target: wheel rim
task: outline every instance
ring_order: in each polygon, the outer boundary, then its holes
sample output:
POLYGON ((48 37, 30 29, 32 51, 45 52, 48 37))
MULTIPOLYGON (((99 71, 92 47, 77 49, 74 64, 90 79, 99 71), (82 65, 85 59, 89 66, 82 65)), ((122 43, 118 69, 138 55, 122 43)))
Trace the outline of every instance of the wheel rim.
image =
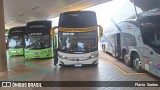
POLYGON ((129 61, 128 56, 126 55, 124 55, 124 59, 125 63, 128 63, 129 61))
POLYGON ((141 67, 141 62, 139 58, 137 58, 134 60, 134 64, 135 68, 140 69, 141 67))
POLYGON ((103 50, 105 53, 105 46, 103 46, 103 50))

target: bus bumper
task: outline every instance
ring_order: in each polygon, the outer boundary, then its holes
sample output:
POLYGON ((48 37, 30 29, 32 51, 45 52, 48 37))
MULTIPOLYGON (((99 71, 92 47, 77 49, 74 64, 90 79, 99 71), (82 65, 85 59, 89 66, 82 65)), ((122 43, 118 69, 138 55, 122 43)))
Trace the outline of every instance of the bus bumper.
POLYGON ((25 58, 29 59, 36 58, 52 58, 53 57, 53 53, 52 49, 43 49, 41 50, 25 50, 25 58))
POLYGON ((60 59, 59 57, 59 65, 62 66, 71 67, 69 66, 74 67, 72 66, 76 67, 89 66, 97 66, 98 64, 98 57, 94 58, 82 61, 72 61, 64 59, 60 59))
POLYGON ((24 55, 23 49, 10 49, 8 50, 9 56, 13 56, 24 55))

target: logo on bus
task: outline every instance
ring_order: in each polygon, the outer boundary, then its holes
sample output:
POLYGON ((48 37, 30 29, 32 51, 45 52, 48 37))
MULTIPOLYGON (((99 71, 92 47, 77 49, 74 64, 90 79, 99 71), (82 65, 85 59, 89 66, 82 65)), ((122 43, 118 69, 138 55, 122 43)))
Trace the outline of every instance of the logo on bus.
POLYGON ((42 35, 42 33, 31 33, 28 35, 42 35))
POLYGON ((156 65, 152 65, 152 68, 156 70, 160 71, 160 64, 157 64, 157 67, 156 65))
POLYGON ((30 26, 30 28, 44 28, 46 26, 40 25, 33 25, 35 26, 30 26))
POLYGON ((18 32, 19 32, 19 33, 24 31, 21 30, 15 30, 17 31, 13 31, 13 33, 18 32))
POLYGON ((131 25, 128 25, 127 29, 128 27, 128 30, 132 29, 131 25))

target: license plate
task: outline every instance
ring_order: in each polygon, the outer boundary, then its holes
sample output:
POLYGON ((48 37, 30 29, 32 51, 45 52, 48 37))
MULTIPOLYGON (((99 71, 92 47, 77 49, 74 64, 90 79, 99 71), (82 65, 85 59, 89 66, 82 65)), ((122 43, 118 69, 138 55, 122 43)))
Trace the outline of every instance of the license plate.
POLYGON ((73 66, 77 67, 81 67, 83 65, 81 64, 76 64, 73 66))

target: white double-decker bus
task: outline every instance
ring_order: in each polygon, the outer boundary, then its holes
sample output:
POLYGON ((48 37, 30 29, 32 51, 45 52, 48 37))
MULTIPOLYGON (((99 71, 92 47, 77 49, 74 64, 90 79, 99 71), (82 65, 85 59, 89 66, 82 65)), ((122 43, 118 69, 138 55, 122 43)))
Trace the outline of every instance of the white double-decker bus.
MULTIPOLYGON (((94 65, 98 65, 98 54, 99 56, 98 49, 98 28, 99 26, 101 31, 102 29, 98 24, 97 26, 97 21, 95 12, 89 11, 72 11, 70 12, 65 12, 60 14, 58 29, 58 50, 56 50, 54 58, 55 64, 59 63, 59 65, 64 66, 79 66, 94 65)), ((51 36, 53 36, 54 32, 54 28, 52 32, 51 30, 51 36)))
POLYGON ((110 21, 111 25, 107 28, 104 29, 104 33, 102 37, 103 41, 103 51, 111 53, 114 56, 122 59, 125 63, 125 64, 129 66, 134 67, 137 72, 141 72, 145 70, 159 77, 160 77, 160 15, 159 0, 128 0, 128 2, 126 2, 122 8, 116 12, 110 21))

